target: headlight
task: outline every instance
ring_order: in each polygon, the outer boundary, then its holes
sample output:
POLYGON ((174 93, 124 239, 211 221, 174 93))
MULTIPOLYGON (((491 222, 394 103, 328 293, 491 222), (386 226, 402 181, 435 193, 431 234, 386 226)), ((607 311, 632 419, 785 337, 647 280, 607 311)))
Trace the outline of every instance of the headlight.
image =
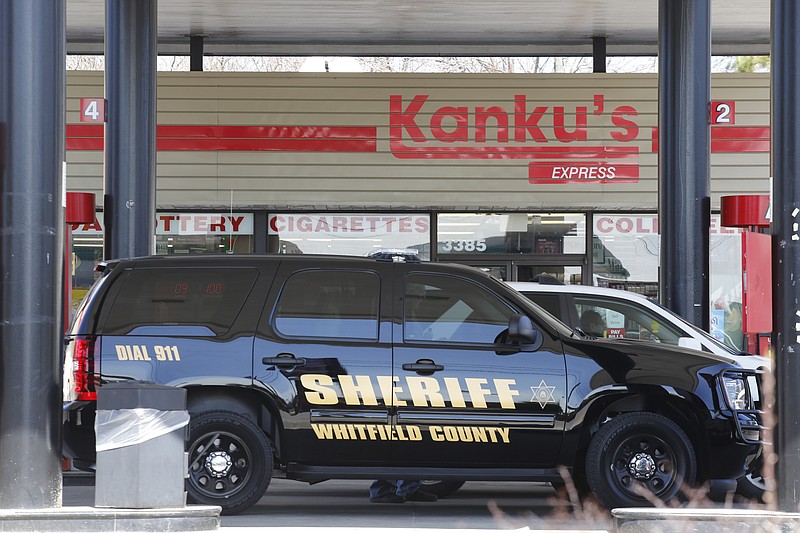
POLYGON ((741 378, 725 376, 723 379, 726 393, 728 398, 729 404, 733 409, 740 410, 744 410, 749 408, 748 401, 748 395, 745 380, 741 378))

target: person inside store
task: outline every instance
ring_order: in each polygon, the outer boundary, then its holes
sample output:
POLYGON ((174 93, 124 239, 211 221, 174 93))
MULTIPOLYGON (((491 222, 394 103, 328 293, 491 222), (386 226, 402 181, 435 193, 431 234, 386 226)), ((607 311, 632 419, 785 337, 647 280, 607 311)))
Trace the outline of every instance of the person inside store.
POLYGON ((741 352, 744 348, 744 344, 742 308, 741 303, 737 301, 733 301, 729 303, 722 298, 718 298, 714 304, 716 309, 722 309, 724 313, 723 340, 725 344, 734 349, 741 352))
POLYGON ((373 482, 370 488, 370 502, 375 503, 403 503, 407 501, 422 502, 434 502, 438 500, 437 496, 431 493, 421 490, 421 482, 414 480, 389 480, 381 479, 373 482))
POLYGON ((742 308, 740 302, 734 301, 728 305, 728 311, 726 312, 724 330, 726 341, 731 347, 739 351, 744 351, 742 316, 742 308))
POLYGON ((730 339, 731 347, 742 352, 744 349, 744 335, 742 332, 742 305, 738 302, 731 302, 728 306, 729 310, 725 318, 725 337, 730 339))

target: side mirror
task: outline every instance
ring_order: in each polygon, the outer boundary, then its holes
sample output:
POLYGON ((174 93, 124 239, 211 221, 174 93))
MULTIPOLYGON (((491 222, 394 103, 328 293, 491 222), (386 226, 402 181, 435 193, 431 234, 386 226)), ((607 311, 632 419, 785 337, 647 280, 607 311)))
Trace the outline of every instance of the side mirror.
POLYGON ((518 345, 521 351, 536 351, 541 345, 543 340, 541 332, 533 326, 532 322, 528 316, 519 314, 514 316, 509 320, 508 335, 508 342, 513 343, 518 345))
POLYGON ((703 346, 700 340, 690 337, 680 337, 678 340, 678 346, 681 347, 688 348, 701 351, 703 350, 703 346))

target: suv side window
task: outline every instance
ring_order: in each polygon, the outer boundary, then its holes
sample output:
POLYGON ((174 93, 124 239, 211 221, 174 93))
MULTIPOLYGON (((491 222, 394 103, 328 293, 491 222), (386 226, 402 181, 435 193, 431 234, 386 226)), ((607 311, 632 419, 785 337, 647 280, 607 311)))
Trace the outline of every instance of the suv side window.
POLYGON ((378 320, 380 289, 380 280, 376 273, 369 272, 334 270, 316 270, 298 272, 289 277, 281 292, 274 316, 274 329, 283 336, 292 337, 310 337, 373 340, 378 340, 378 320))
POLYGON ((129 272, 114 302, 102 332, 107 335, 164 335, 177 334, 191 336, 206 336, 221 335, 228 331, 242 308, 257 278, 257 270, 248 268, 151 269, 143 268, 129 272))
POLYGON ((413 274, 406 278, 404 297, 404 340, 410 341, 427 340, 467 343, 490 344, 495 343, 500 334, 507 330, 510 319, 516 312, 493 294, 481 287, 462 279, 444 276, 413 274))
POLYGON ((632 303, 622 301, 576 295, 573 299, 582 329, 588 334, 599 337, 617 337, 644 340, 676 345, 682 333, 657 315, 642 307, 632 303))

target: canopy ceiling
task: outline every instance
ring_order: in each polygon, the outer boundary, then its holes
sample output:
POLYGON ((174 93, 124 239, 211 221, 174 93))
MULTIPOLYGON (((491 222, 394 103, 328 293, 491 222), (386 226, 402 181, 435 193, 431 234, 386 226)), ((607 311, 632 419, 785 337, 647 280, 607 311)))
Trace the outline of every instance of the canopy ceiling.
MULTIPOLYGON (((658 0, 159 0, 158 5, 158 37, 160 54, 188 55, 190 35, 204 35, 204 53, 216 55, 477 55, 518 56, 589 55, 592 51, 592 36, 606 37, 607 55, 656 55, 658 43, 658 0)), ((769 55, 770 27, 770 0, 712 0, 712 52, 719 55, 769 55)), ((69 53, 103 53, 105 0, 67 0, 67 37, 69 53)))

